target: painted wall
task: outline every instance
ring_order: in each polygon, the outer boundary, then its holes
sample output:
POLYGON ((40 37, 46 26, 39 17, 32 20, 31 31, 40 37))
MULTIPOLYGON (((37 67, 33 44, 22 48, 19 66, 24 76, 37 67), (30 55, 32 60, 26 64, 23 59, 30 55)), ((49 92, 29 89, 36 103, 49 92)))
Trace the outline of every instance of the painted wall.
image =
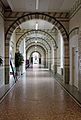
POLYGON ((10 58, 13 60, 13 64, 15 62, 15 58, 16 46, 16 40, 15 31, 14 31, 11 37, 10 42, 10 58))
MULTIPOLYGON (((12 65, 14 69, 15 70, 16 70, 15 67, 15 58, 16 46, 16 39, 15 30, 12 34, 10 41, 9 56, 9 57, 12 63, 12 65)), ((10 83, 14 82, 14 78, 12 74, 10 74, 10 78, 9 83, 10 83)), ((10 72, 12 72, 12 69, 10 65, 10 72)))
POLYGON ((19 48, 20 53, 23 55, 24 61, 21 67, 21 73, 22 75, 25 71, 25 65, 26 57, 25 44, 25 40, 26 39, 22 40, 19 48))
POLYGON ((0 12, 0 55, 3 60, 3 65, 1 66, 0 67, 0 87, 4 84, 4 21, 2 16, 0 12))
POLYGON ((69 32, 76 27, 80 28, 79 29, 79 31, 78 31, 76 36, 75 32, 76 34, 76 31, 75 31, 71 33, 72 35, 72 37, 70 37, 70 48, 71 46, 70 51, 70 66, 71 64, 70 69, 70 84, 73 85, 72 76, 72 65, 71 65, 73 61, 72 60, 72 50, 71 49, 73 45, 75 48, 75 55, 76 59, 78 62, 78 67, 74 68, 76 69, 76 76, 75 87, 76 85, 81 92, 81 88, 80 90, 81 86, 81 81, 80 83, 81 79, 81 75, 78 73, 81 73, 79 68, 80 64, 79 63, 81 62, 79 62, 81 58, 81 53, 80 55, 81 51, 81 39, 80 35, 81 27, 81 9, 79 9, 79 11, 70 19, 69 24, 69 32), (78 86, 77 84, 78 81, 78 86), (78 55, 78 59, 77 57, 78 55), (77 51, 79 52, 76 52, 77 51))
POLYGON ((58 45, 57 52, 57 73, 61 75, 62 75, 61 70, 62 67, 63 69, 63 55, 64 51, 63 46, 63 38, 59 30, 56 37, 57 47, 58 45))
POLYGON ((79 70, 78 70, 78 35, 73 36, 72 38, 70 38, 70 42, 69 42, 69 49, 71 50, 69 52, 70 52, 70 84, 75 86, 75 87, 78 87, 78 72, 79 70), (72 75, 74 70, 74 80, 72 75), (73 50, 74 50, 74 54, 73 54, 73 50), (73 62, 73 61, 75 61, 73 62), (72 54, 73 54, 73 55, 72 54), (74 56, 74 57, 73 57, 74 56), (72 57, 73 57, 73 58, 72 57))
POLYGON ((81 28, 81 9, 70 19, 69 24, 69 33, 73 28, 77 27, 81 28))
POLYGON ((54 48, 52 46, 51 55, 51 69, 53 72, 54 68, 54 48))

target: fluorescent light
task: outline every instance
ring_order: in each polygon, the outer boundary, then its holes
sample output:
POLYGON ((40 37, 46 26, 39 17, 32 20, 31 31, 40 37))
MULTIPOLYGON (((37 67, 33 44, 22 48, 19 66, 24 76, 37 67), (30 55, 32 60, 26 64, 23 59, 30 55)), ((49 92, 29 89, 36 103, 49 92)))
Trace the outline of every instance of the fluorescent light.
POLYGON ((38 10, 39 0, 36 0, 36 10, 38 10))
POLYGON ((38 30, 38 23, 36 23, 36 30, 38 30))
POLYGON ((34 42, 37 43, 37 41, 34 42))

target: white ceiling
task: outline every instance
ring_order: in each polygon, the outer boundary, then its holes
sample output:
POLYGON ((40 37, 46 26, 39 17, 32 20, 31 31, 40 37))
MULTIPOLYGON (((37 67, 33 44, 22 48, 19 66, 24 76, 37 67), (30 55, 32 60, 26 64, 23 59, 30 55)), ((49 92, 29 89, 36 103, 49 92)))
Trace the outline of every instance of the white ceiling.
POLYGON ((72 7, 74 3, 76 0, 39 0, 38 10, 36 10, 36 0, 7 0, 13 12, 14 11, 17 11, 21 12, 19 11, 26 12, 24 11, 29 12, 53 12, 57 11, 59 12, 62 11, 60 12, 64 11, 62 12, 67 11, 69 11, 72 7))
POLYGON ((34 20, 30 20, 25 22, 20 25, 20 28, 23 29, 35 29, 36 27, 36 23, 38 23, 38 29, 39 29, 46 30, 44 29, 48 30, 49 28, 49 30, 53 28, 54 24, 53 26, 52 24, 48 22, 43 20, 33 19, 34 20))

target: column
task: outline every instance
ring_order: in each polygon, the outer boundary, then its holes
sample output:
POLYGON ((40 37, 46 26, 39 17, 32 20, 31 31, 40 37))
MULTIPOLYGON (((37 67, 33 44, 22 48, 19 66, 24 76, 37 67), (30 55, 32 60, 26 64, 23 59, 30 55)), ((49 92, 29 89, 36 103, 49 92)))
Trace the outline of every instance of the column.
POLYGON ((48 67, 50 71, 51 69, 51 50, 49 50, 48 53, 48 67))
POLYGON ((48 56, 48 52, 46 52, 46 68, 48 68, 48 58, 47 60, 48 56))
MULTIPOLYGON (((44 54, 44 68, 46 68, 46 54, 44 54)), ((41 57, 40 58, 41 60, 41 57)))
POLYGON ((5 84, 9 84, 10 71, 9 64, 10 66, 9 59, 9 40, 6 40, 5 45, 5 84))
POLYGON ((54 48, 54 74, 58 73, 57 72, 57 48, 54 48))
POLYGON ((69 84, 69 42, 66 37, 64 40, 64 59, 63 72, 63 82, 69 84))
POLYGON ((79 30, 79 34, 78 47, 78 54, 79 54, 78 58, 79 62, 79 78, 78 76, 79 80, 78 82, 80 83, 78 83, 79 87, 78 85, 80 93, 81 91, 81 30, 79 30))

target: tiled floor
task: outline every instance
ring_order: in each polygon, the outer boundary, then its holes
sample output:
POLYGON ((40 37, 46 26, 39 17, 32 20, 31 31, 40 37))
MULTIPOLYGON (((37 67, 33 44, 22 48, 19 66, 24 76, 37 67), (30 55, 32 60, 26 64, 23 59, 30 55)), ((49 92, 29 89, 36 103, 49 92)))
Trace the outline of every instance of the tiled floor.
POLYGON ((59 85, 62 85, 65 90, 78 102, 78 105, 79 103, 81 107, 81 91, 80 93, 77 87, 76 89, 76 87, 69 84, 64 84, 63 79, 60 77, 59 77, 58 73, 57 75, 54 75, 54 77, 57 81, 57 82, 61 84, 59 85))
POLYGON ((10 75, 10 83, 6 85, 2 84, 4 85, 0 86, 0 102, 3 100, 6 95, 6 93, 7 95, 14 86, 15 85, 15 81, 12 75, 10 75))
POLYGON ((81 109, 75 102, 64 90, 54 79, 51 74, 47 69, 44 69, 40 68, 40 69, 36 68, 37 69, 31 69, 27 70, 27 73, 22 76, 21 80, 17 81, 16 85, 15 86, 11 91, 5 98, 4 100, 0 105, 0 120, 81 120, 81 109))

